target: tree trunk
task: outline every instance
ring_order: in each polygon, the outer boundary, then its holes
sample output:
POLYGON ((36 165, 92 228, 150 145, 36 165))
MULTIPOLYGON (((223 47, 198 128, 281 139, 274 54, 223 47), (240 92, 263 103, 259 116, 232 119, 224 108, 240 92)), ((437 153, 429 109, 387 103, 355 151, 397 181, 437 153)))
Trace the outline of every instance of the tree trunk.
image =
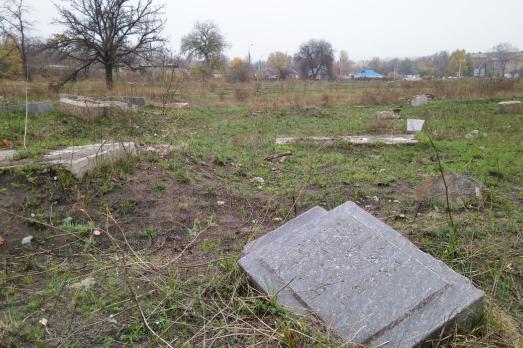
POLYGON ((105 64, 105 77, 106 85, 107 89, 112 90, 113 88, 113 65, 111 64, 105 64))

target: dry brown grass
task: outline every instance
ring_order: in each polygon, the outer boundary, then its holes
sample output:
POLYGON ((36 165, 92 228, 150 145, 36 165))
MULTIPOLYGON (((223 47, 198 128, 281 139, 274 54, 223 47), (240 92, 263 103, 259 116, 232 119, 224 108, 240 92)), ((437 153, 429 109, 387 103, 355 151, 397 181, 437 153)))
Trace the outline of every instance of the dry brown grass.
MULTIPOLYGON (((523 85, 520 81, 506 80, 469 80, 373 82, 365 81, 268 81, 241 83, 231 83, 220 80, 185 80, 179 77, 172 82, 167 75, 155 78, 135 76, 134 78, 119 79, 112 91, 107 91, 103 80, 85 80, 68 84, 59 92, 64 93, 100 97, 111 95, 118 96, 145 96, 149 101, 160 102, 167 99, 171 102, 187 101, 196 105, 209 106, 225 105, 230 106, 267 106, 272 107, 358 105, 386 105, 400 103, 417 94, 431 93, 438 99, 470 99, 490 97, 510 97, 523 95, 523 85)), ((24 81, 0 80, 0 94, 12 101, 22 101, 25 96, 24 81)), ((49 88, 49 81, 40 79, 30 83, 30 100, 57 99, 57 92, 49 88)))

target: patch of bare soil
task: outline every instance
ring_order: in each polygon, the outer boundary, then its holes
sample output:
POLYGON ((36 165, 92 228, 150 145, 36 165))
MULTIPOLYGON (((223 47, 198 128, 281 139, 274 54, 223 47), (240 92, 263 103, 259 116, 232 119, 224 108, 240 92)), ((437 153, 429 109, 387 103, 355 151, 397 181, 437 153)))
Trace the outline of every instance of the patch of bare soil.
MULTIPOLYGON (((48 170, 41 173, 21 174, 8 173, 0 174, 0 201, 2 228, 0 235, 7 240, 7 245, 2 248, 4 253, 21 253, 21 239, 29 235, 34 236, 34 244, 44 248, 50 247, 45 243, 51 243, 53 248, 58 248, 60 243, 70 243, 71 237, 57 238, 53 237, 66 232, 61 230, 64 219, 70 219, 76 224, 109 230, 111 234, 120 239, 125 238, 133 249, 139 251, 147 249, 154 255, 154 261, 162 264, 174 260, 181 264, 203 264, 224 255, 239 251, 255 228, 253 221, 261 214, 268 199, 258 192, 253 198, 237 197, 227 185, 218 179, 214 165, 205 163, 201 165, 192 164, 187 166, 187 180, 181 181, 171 171, 163 169, 158 163, 143 161, 135 164, 134 173, 121 176, 116 175, 108 179, 101 174, 81 182, 75 181, 64 189, 62 176, 67 174, 48 170), (103 191, 99 190, 103 185, 111 187, 103 191), (209 246, 203 249, 201 243, 205 243, 209 246)), ((102 248, 111 246, 107 235, 97 239, 98 246, 102 248)), ((265 226, 262 230, 268 230, 274 226, 265 226)), ((270 224, 272 219, 266 219, 270 224)))

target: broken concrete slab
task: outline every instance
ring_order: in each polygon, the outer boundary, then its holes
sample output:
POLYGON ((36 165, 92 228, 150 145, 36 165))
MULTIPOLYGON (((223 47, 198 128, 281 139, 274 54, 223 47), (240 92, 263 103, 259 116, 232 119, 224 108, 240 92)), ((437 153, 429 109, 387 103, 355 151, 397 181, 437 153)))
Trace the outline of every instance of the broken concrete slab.
POLYGON ((431 98, 427 95, 420 95, 413 97, 411 101, 411 106, 415 107, 424 105, 428 104, 431 100, 431 98))
POLYGON ((498 104, 499 108, 502 113, 516 113, 521 112, 521 101, 504 101, 499 103, 498 104))
POLYGON ((176 102, 178 103, 174 103, 166 104, 167 109, 168 108, 181 109, 189 109, 191 108, 191 104, 186 102, 176 102))
POLYGON ((422 131, 425 123, 425 120, 415 119, 407 119, 407 132, 412 133, 418 133, 422 131))
MULTIPOLYGON (((38 115, 47 113, 54 110, 54 104, 49 101, 44 102, 30 103, 27 106, 29 116, 30 115, 38 115)), ((0 112, 16 112, 21 111, 25 112, 26 108, 26 104, 15 104, 17 105, 12 105, 0 106, 0 112)))
POLYGON ((353 203, 349 202, 329 212, 322 213, 291 228, 282 227, 276 237, 266 237, 259 245, 251 244, 240 261, 240 266, 254 279, 256 284, 269 295, 276 296, 280 303, 299 313, 312 312, 344 338, 356 343, 385 347, 412 347, 420 344, 453 323, 463 324, 480 314, 484 293, 473 286, 469 280, 453 271, 446 265, 420 250, 400 234, 353 203))
POLYGON ((127 104, 131 107, 145 107, 146 103, 146 101, 145 97, 128 96, 118 97, 113 96, 106 99, 109 101, 115 101, 122 102, 127 104))
POLYGON ((334 143, 337 142, 346 142, 354 144, 385 144, 389 145, 406 144, 414 144, 418 143, 416 136, 411 134, 401 135, 379 136, 373 135, 351 136, 318 137, 313 136, 299 137, 293 137, 277 138, 275 143, 278 145, 283 145, 291 143, 300 142, 334 143))
POLYGON ((108 142, 104 143, 72 147, 53 151, 42 157, 43 162, 51 164, 56 164, 69 171, 78 178, 82 178, 86 173, 91 172, 98 167, 104 164, 115 162, 127 155, 133 155, 136 153, 135 144, 131 142, 108 142))
POLYGON ((423 182, 416 187, 416 199, 418 202, 439 203, 446 206, 447 202, 446 200, 447 192, 444 184, 447 183, 450 206, 455 205, 464 206, 467 201, 481 198, 484 187, 478 180, 469 176, 452 173, 448 173, 444 175, 445 183, 440 175, 423 182))
POLYGON ((17 152, 16 150, 0 150, 0 162, 7 162, 13 159, 14 159, 15 156, 17 152))
POLYGON ((69 98, 60 98, 57 109, 61 111, 61 112, 75 116, 85 120, 95 120, 101 117, 111 116, 120 113, 129 111, 131 109, 127 103, 116 101, 100 101, 83 97, 79 97, 75 99, 69 98))

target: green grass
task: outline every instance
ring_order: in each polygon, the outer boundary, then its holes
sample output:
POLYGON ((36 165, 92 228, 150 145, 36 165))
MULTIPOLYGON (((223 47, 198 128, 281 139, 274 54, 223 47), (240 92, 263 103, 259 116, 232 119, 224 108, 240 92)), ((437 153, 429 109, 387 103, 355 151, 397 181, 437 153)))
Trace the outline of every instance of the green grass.
MULTIPOLYGON (((199 107, 163 115, 156 108, 147 108, 135 114, 90 122, 85 122, 57 113, 31 118, 29 130, 29 149, 32 157, 48 148, 93 142, 114 138, 142 143, 170 144, 175 149, 167 159, 155 154, 142 154, 137 158, 101 170, 98 176, 78 181, 64 174, 59 174, 58 185, 70 195, 70 201, 60 201, 54 209, 63 209, 74 200, 82 210, 91 194, 103 203, 106 195, 121 191, 128 176, 139 166, 158 166, 165 177, 149 182, 152 196, 139 199, 169 199, 179 202, 179 208, 198 213, 187 223, 164 221, 193 239, 201 233, 207 236, 195 242, 195 249, 215 257, 230 257, 207 263, 190 273, 175 267, 160 271, 152 265, 159 264, 153 246, 161 234, 151 226, 138 226, 128 237, 150 242, 129 246, 119 240, 121 248, 86 238, 74 242, 67 251, 72 257, 64 259, 59 253, 37 266, 26 257, 21 261, 7 261, 14 269, 0 280, 2 310, 10 319, 0 321, 0 339, 3 324, 9 334, 8 345, 61 343, 50 338, 43 327, 22 322, 25 317, 38 318, 58 306, 65 312, 65 324, 51 323, 53 336, 64 336, 62 344, 72 346, 92 345, 107 346, 160 344, 143 323, 130 295, 129 283, 140 296, 140 303, 154 331, 179 346, 196 334, 195 347, 203 342, 199 332, 204 326, 210 336, 233 333, 236 326, 264 329, 266 324, 276 332, 272 342, 290 347, 311 346, 336 346, 340 343, 310 322, 295 317, 253 290, 235 263, 245 240, 237 239, 227 245, 224 235, 204 234, 221 228, 208 203, 186 202, 177 193, 195 188, 193 194, 213 202, 222 199, 222 186, 242 204, 234 208, 248 222, 261 218, 267 225, 256 225, 251 231, 265 232, 281 223, 274 219, 293 217, 293 199, 299 212, 316 205, 332 208, 348 200, 372 207, 374 213, 426 251, 468 277, 488 295, 486 316, 473 333, 443 342, 444 346, 516 346, 521 345, 523 273, 521 235, 523 223, 523 114, 502 115, 497 110, 498 99, 437 101, 421 108, 403 107, 402 118, 382 130, 373 124, 374 113, 384 107, 353 108, 348 106, 265 108, 253 114, 253 106, 199 107), (453 211, 456 229, 450 228, 444 209, 437 206, 424 207, 417 218, 413 190, 420 181, 438 175, 438 165, 428 138, 429 134, 440 152, 445 170, 474 176, 486 186, 487 193, 483 200, 453 211), (275 138, 280 136, 377 134, 403 131, 410 116, 428 121, 418 144, 405 146, 360 146, 338 143, 328 146, 300 143, 283 146, 274 145, 275 138), (61 285, 80 280, 92 273, 99 284, 95 290, 76 293, 61 285), (99 338, 88 339, 88 326, 117 313, 117 324, 105 322, 99 338), (283 162, 264 162, 267 155, 290 150, 293 154, 283 162), (480 131, 478 138, 466 139, 465 134, 476 129, 480 131), (263 177, 264 186, 251 182, 252 177, 263 177), (123 264, 130 264, 126 276, 123 264), (74 322, 72 332, 67 325, 74 322), (230 244, 228 252, 221 250, 230 244)), ((20 148, 23 132, 22 115, 10 114, 0 119, 0 138, 7 138, 20 148)), ((17 173, 19 180, 12 184, 17 191, 34 187, 46 173, 31 170, 17 173)), ((217 345, 247 345, 268 338, 253 328, 237 341, 233 338, 216 341, 217 345)), ((119 208, 127 219, 138 214, 139 200, 124 197, 119 208)), ((93 223, 62 225, 63 230, 85 237, 93 223)), ((98 217, 116 237, 119 232, 101 204, 98 217)), ((43 196, 28 196, 22 216, 36 210, 43 196)), ((38 221, 49 221, 48 212, 39 212, 38 221)), ((203 264, 197 253, 187 264, 203 264)))

